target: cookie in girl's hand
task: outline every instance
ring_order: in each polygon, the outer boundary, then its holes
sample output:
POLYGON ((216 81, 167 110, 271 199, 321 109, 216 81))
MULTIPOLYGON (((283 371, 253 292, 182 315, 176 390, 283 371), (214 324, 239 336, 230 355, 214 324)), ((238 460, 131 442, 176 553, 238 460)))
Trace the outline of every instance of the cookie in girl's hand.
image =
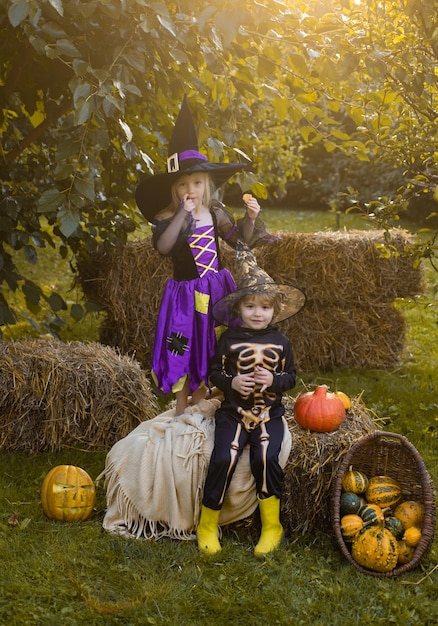
POLYGON ((253 197, 251 193, 245 193, 242 198, 244 203, 247 204, 249 200, 253 197))

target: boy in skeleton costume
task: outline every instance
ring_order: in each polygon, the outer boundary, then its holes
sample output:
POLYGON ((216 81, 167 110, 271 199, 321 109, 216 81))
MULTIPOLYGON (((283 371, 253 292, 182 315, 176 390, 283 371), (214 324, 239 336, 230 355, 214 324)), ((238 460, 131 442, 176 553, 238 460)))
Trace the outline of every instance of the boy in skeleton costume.
POLYGON ((290 285, 276 284, 269 275, 258 267, 254 255, 244 244, 237 244, 237 270, 239 274, 237 291, 229 294, 216 303, 213 312, 215 319, 229 327, 221 336, 210 370, 210 383, 224 392, 224 399, 215 416, 215 441, 204 489, 203 503, 197 533, 199 550, 208 554, 216 554, 221 548, 218 537, 218 522, 221 508, 239 458, 245 445, 249 443, 251 470, 255 478, 262 524, 262 533, 253 553, 263 555, 277 549, 284 533, 280 520, 281 484, 283 473, 278 461, 284 433, 282 394, 295 386, 296 372, 290 341, 271 323, 283 320, 298 312, 305 303, 304 293, 290 285))

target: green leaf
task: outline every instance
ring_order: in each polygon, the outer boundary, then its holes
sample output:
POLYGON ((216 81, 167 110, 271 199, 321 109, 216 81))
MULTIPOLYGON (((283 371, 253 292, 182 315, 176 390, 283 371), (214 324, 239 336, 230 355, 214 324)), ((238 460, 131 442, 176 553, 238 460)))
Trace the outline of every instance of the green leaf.
POLYGON ((84 310, 83 308, 80 304, 76 303, 71 306, 70 313, 73 318, 77 321, 81 320, 82 319, 84 315, 84 310))
POLYGON ((63 16, 64 14, 62 2, 61 0, 48 0, 51 6, 58 12, 60 16, 63 16))
POLYGON ((103 101, 103 108, 106 115, 109 116, 113 114, 113 109, 114 107, 120 111, 123 111, 123 105, 121 101, 110 94, 106 95, 103 101))
POLYGON ((309 126, 302 126, 298 129, 301 134, 305 142, 308 143, 309 141, 310 135, 315 133, 315 131, 313 127, 309 126))
POLYGON ((304 75, 308 74, 308 68, 304 56, 296 53, 292 53, 287 56, 289 62, 292 67, 292 69, 296 70, 299 74, 304 75))
POLYGON ((56 312, 62 310, 67 310, 67 306, 64 300, 60 295, 56 293, 52 293, 48 299, 48 303, 53 311, 56 312))
POLYGON ((73 234, 79 225, 80 221, 80 214, 76 211, 63 208, 58 212, 57 217, 60 223, 60 229, 63 235, 68 238, 73 234))
POLYGON ((268 196, 268 191, 266 187, 262 183, 258 182, 256 184, 252 186, 252 190, 255 196, 262 199, 266 199, 268 196))
POLYGON ((25 245, 23 250, 26 259, 30 264, 35 265, 37 261, 38 258, 37 253, 33 245, 25 245))
POLYGON ((289 109, 289 101, 285 98, 272 98, 272 104, 275 110, 277 116, 282 123, 288 117, 289 109))
POLYGON ((217 159, 221 157, 223 153, 223 144, 220 140, 213 138, 209 138, 207 142, 207 144, 212 153, 213 157, 213 158, 217 159))
POLYGON ((215 25, 218 31, 221 33, 225 46, 228 47, 235 38, 241 25, 245 20, 241 10, 235 10, 231 11, 227 10, 218 15, 215 20, 215 25))
POLYGON ((77 106, 78 100, 83 100, 87 99, 90 94, 92 90, 92 88, 90 84, 86 82, 81 82, 75 89, 73 95, 73 97, 74 105, 77 106))
POLYGON ((32 305, 36 305, 39 303, 42 293, 41 288, 32 281, 26 281, 22 287, 22 291, 25 296, 27 302, 32 305))
POLYGON ((75 45, 70 41, 66 39, 58 39, 56 42, 55 49, 56 53, 60 55, 65 55, 71 57, 76 57, 80 58, 81 54, 75 45))
POLYGON ((0 325, 2 325, 15 324, 16 320, 16 318, 13 312, 9 307, 7 304, 4 304, 0 303, 0 325))
POLYGON ((91 178, 85 179, 75 178, 74 183, 74 187, 77 192, 81 195, 85 196, 89 200, 92 202, 95 200, 95 194, 94 183, 91 178))
POLYGON ((80 126, 81 125, 88 121, 91 115, 91 104, 89 100, 86 100, 83 104, 79 109, 75 111, 76 119, 76 125, 80 126))
POLYGON ((179 48, 173 48, 169 50, 169 51, 170 56, 178 63, 188 63, 189 61, 188 57, 187 56, 184 51, 179 48))
POLYGON ((132 141, 133 137, 133 134, 131 129, 129 125, 123 120, 119 118, 119 123, 122 129, 123 130, 127 141, 132 141))
POLYGON ((324 141, 324 147, 327 152, 332 152, 338 147, 337 144, 334 143, 330 141, 324 141))
POLYGON ((48 213, 54 211, 60 207, 63 203, 65 199, 64 195, 56 189, 49 189, 43 193, 39 199, 38 203, 37 208, 38 213, 48 213))
POLYGON ((342 140, 346 140, 346 141, 350 140, 350 135, 335 128, 330 130, 330 133, 332 136, 342 140))
POLYGON ((166 29, 175 37, 177 36, 176 34, 174 25, 172 21, 169 17, 166 17, 161 15, 157 15, 157 18, 161 25, 166 29))
POLYGON ((25 1, 21 2, 12 3, 8 10, 8 17, 13 27, 17 27, 28 15, 30 11, 30 3, 25 1))

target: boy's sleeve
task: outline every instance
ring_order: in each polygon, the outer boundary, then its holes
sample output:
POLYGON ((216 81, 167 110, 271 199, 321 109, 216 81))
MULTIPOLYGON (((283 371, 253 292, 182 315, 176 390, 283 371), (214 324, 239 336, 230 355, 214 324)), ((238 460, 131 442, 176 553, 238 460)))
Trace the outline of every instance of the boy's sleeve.
POLYGON ((285 392, 295 387, 296 381, 296 369, 291 344, 286 338, 283 345, 284 353, 284 367, 282 371, 273 373, 274 379, 272 384, 269 389, 277 393, 285 392))

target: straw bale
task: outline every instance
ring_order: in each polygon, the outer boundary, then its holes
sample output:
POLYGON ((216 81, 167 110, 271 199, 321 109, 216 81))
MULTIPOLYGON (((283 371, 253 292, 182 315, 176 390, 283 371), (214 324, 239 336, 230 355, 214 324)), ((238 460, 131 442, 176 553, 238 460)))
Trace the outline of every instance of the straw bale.
POLYGON ((297 533, 303 534, 314 531, 331 532, 330 507, 330 491, 340 464, 344 456, 355 442, 378 429, 376 422, 361 401, 360 396, 352 399, 352 407, 345 422, 333 433, 320 433, 312 432, 299 426, 293 416, 294 400, 289 396, 284 398, 287 420, 292 439, 292 446, 288 462, 284 471, 283 491, 281 506, 282 522, 287 536, 297 533))
POLYGON ((424 290, 422 267, 414 268, 411 252, 412 246, 412 237, 406 231, 395 229, 390 232, 390 241, 387 242, 383 231, 331 231, 312 233, 280 233, 281 239, 256 251, 259 263, 277 282, 289 282, 302 288, 305 292, 308 300, 315 306, 327 307, 342 304, 343 308, 362 306, 368 307, 383 303, 393 302, 396 298, 404 298, 416 296, 424 290))
POLYGON ((399 360, 405 344, 406 320, 393 304, 384 304, 367 308, 354 308, 346 309, 341 306, 315 308, 308 304, 297 315, 279 324, 280 328, 289 339, 293 347, 296 363, 299 370, 306 371, 325 371, 337 368, 376 368, 393 366, 399 360))
MULTIPOLYGON (((282 327, 295 346, 297 366, 306 371, 339 367, 384 367, 396 364, 404 345, 404 320, 393 307, 394 299, 414 296, 423 291, 423 274, 421 268, 414 268, 409 251, 412 244, 409 234, 401 230, 393 230, 388 244, 382 231, 362 231, 307 233, 281 233, 281 240, 254 250, 259 264, 277 281, 293 283, 303 289, 307 297, 306 308, 282 327)), ((162 257, 152 248, 150 237, 140 241, 129 242, 125 247, 111 252, 95 251, 87 262, 82 258, 77 263, 78 274, 77 279, 88 299, 96 301, 107 313, 100 330, 100 341, 118 347, 123 353, 134 355, 145 369, 149 369, 157 315, 165 281, 171 276, 171 260, 162 257)), ((224 265, 235 273, 235 252, 221 242, 224 265)))
POLYGON ((33 453, 48 450, 60 450, 68 446, 80 446, 106 451, 117 441, 125 436, 141 422, 158 415, 159 409, 148 379, 137 362, 130 358, 119 354, 113 349, 97 343, 64 342, 53 340, 34 339, 0 342, 0 357, 2 365, 0 369, 0 449, 33 453))

